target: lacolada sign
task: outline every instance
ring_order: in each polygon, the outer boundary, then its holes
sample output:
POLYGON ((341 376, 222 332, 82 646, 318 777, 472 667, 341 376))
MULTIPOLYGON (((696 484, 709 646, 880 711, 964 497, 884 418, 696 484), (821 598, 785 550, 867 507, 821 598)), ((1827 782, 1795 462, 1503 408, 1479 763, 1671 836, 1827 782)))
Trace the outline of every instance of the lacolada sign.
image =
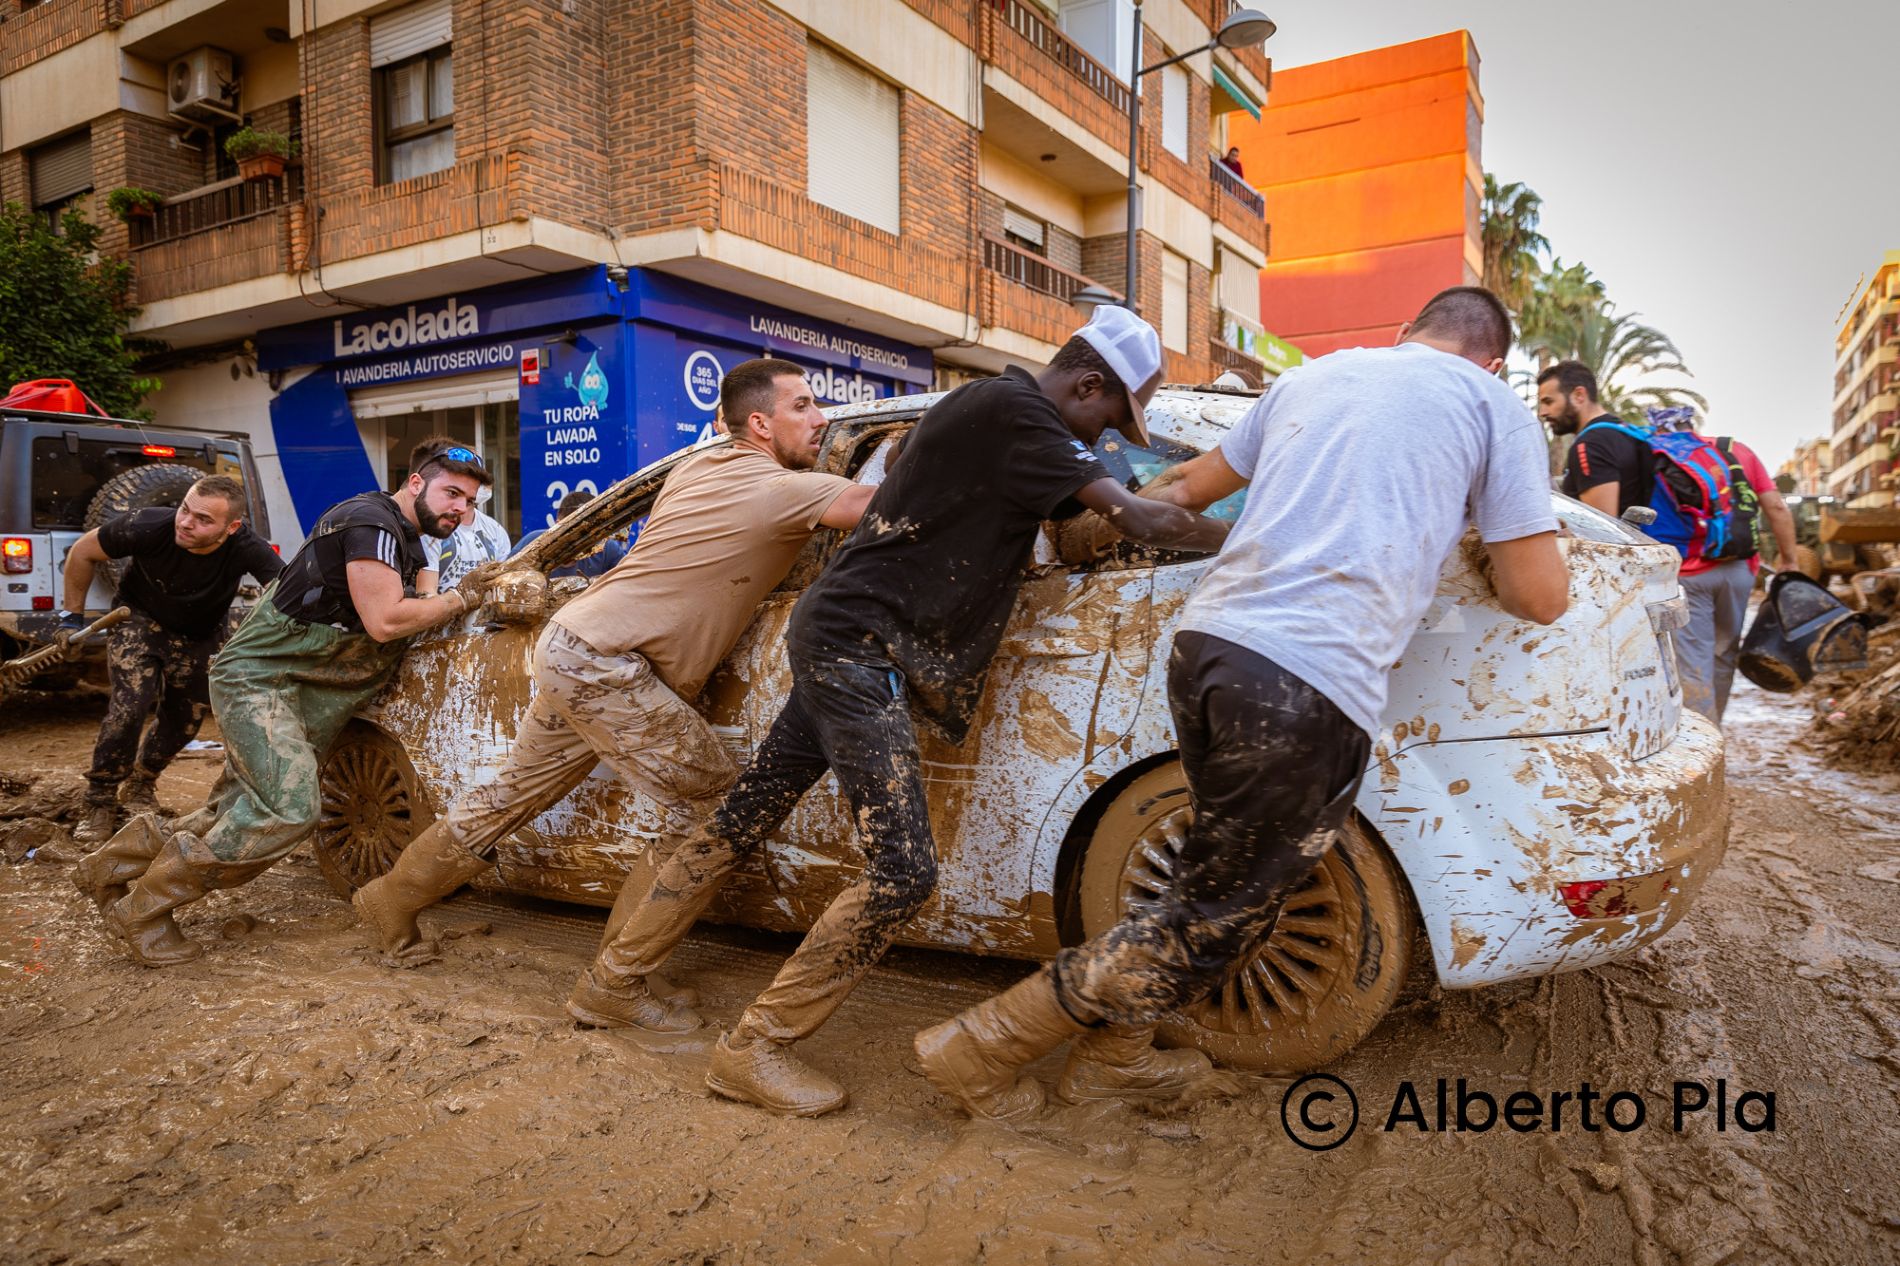
POLYGON ((479 308, 450 296, 440 307, 409 305, 404 313, 384 320, 353 322, 338 319, 333 322, 334 353, 337 359, 479 335, 480 331, 479 308))

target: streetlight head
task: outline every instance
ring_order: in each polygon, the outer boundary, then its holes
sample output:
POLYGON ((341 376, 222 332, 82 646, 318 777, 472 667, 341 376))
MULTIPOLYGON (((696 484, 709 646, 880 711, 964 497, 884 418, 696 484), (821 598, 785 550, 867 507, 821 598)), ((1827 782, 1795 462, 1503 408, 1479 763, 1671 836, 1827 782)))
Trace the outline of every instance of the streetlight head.
POLYGON ((1240 8, 1233 11, 1221 25, 1216 37, 1217 42, 1223 47, 1233 49, 1255 46, 1262 44, 1275 33, 1277 28, 1275 23, 1259 10, 1248 8, 1240 8))
POLYGON ((1097 307, 1118 305, 1122 301, 1115 293, 1098 284, 1091 284, 1074 291, 1070 301, 1072 306, 1084 317, 1090 317, 1097 307))

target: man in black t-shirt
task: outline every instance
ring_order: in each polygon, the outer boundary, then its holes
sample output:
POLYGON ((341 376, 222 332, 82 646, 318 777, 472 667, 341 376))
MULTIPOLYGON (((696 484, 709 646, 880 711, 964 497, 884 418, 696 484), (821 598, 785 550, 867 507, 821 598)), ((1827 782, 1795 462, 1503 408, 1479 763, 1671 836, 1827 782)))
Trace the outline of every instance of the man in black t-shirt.
POLYGON ((225 637, 228 610, 246 574, 267 585, 284 566, 273 548, 243 522, 245 499, 242 485, 226 476, 209 476, 192 485, 175 511, 158 507, 123 514, 79 538, 65 561, 62 628, 70 632, 86 624, 80 612, 98 566, 109 559, 130 559, 118 586, 117 601, 132 613, 108 633, 107 654, 111 696, 87 777, 86 816, 73 838, 96 845, 111 836, 118 826, 118 803, 133 813, 158 810, 154 783, 172 759, 196 734, 209 705, 207 673, 211 657, 225 637), (145 719, 156 712, 152 726, 139 738, 145 719))
POLYGON ((142 814, 77 866, 73 882, 100 906, 107 929, 145 966, 166 966, 196 957, 202 950, 178 930, 171 911, 216 889, 234 887, 260 874, 309 835, 318 819, 320 763, 357 708, 386 681, 411 636, 471 610, 500 571, 500 563, 477 566, 451 593, 415 596, 415 578, 426 564, 421 533, 443 540, 472 509, 476 492, 492 480, 479 456, 444 436, 420 444, 410 458, 411 474, 396 493, 367 492, 331 508, 219 655, 209 674, 209 692, 225 746, 226 765, 206 805, 164 831, 142 814))
POLYGON ((830 770, 850 805, 865 868, 824 911, 774 981, 717 1043, 706 1082, 716 1093, 789 1115, 814 1116, 844 1105, 846 1090, 788 1050, 823 1024, 935 887, 936 863, 911 709, 915 705, 956 742, 965 734, 1042 522, 1092 509, 1110 517, 1133 540, 1168 548, 1213 551, 1225 537, 1227 525, 1163 503, 1135 498, 1097 461, 1090 447, 1109 426, 1145 445, 1145 406, 1159 382, 1163 360, 1154 330, 1124 308, 1103 308, 1039 376, 1019 368, 953 390, 923 415, 858 526, 794 610, 787 639, 794 684, 786 706, 721 807, 661 864, 649 890, 577 985, 569 1009, 585 1023, 637 1028, 654 1010, 646 982, 709 903, 724 877, 782 824, 807 790, 830 770))
POLYGON ((1545 369, 1539 374, 1537 412, 1556 437, 1577 436, 1566 458, 1561 491, 1615 518, 1632 505, 1648 506, 1654 479, 1649 444, 1621 429, 1623 421, 1600 406, 1598 382, 1593 372, 1580 362, 1567 359, 1545 369))

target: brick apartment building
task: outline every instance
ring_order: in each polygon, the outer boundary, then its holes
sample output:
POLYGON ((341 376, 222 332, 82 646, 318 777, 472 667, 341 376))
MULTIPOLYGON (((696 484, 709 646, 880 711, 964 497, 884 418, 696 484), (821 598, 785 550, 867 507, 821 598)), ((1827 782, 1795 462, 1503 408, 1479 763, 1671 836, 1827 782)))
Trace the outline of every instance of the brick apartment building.
MULTIPOLYGON (((169 344, 153 406, 161 423, 246 431, 270 474, 275 522, 308 525, 329 502, 398 477, 413 438, 444 429, 482 448, 500 475, 493 512, 516 531, 542 524, 570 487, 598 487, 704 433, 724 366, 765 351, 799 360, 829 403, 942 387, 1015 361, 1043 363, 1081 319, 1070 298, 1091 279, 1118 293, 1123 275, 1127 76, 1134 9, 1128 0, 550 0, 527 5, 490 0, 7 0, 0 36, 0 193, 54 215, 75 202, 108 226, 107 247, 136 261, 139 331, 169 344), (300 154, 281 176, 242 179, 221 143, 244 124, 294 137, 300 154), (122 225, 104 215, 104 195, 123 185, 165 195, 155 217, 122 225)), ((1259 50, 1202 54, 1143 84, 1141 309, 1163 331, 1171 379, 1203 382, 1226 368, 1263 372, 1233 333, 1255 328, 1268 233, 1262 196, 1217 163, 1229 112, 1261 109, 1271 69, 1259 50)), ((1232 0, 1148 0, 1142 7, 1146 61, 1207 42, 1232 0)))
POLYGON ((1827 493, 1853 507, 1888 507, 1896 504, 1895 480, 1900 480, 1892 459, 1895 444, 1900 441, 1896 400, 1900 398, 1900 251, 1889 251, 1872 278, 1849 309, 1836 336, 1837 357, 1827 493))
POLYGON ((1777 472, 1793 480, 1792 492, 1798 495, 1813 497, 1826 495, 1831 468, 1830 441, 1825 438, 1811 438, 1798 444, 1790 457, 1777 472))

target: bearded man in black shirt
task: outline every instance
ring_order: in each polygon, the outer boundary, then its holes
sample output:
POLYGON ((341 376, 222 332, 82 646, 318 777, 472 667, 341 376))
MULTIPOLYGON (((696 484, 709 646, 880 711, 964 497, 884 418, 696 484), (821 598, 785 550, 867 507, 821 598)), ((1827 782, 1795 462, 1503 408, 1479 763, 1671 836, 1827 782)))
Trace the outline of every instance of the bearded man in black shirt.
POLYGON ((284 565, 270 545, 244 524, 245 489, 229 476, 209 476, 194 483, 175 511, 158 507, 126 513, 83 535, 66 557, 61 628, 68 636, 87 622, 79 615, 98 566, 109 559, 129 558, 116 599, 132 613, 107 635, 107 655, 112 694, 87 777, 86 816, 73 838, 96 845, 110 837, 118 827, 118 804, 133 813, 158 811, 154 783, 176 754, 194 738, 209 707, 207 674, 211 657, 225 637, 228 610, 246 574, 268 585, 284 565), (146 717, 156 713, 152 724, 140 739, 146 717))
POLYGON ((1110 427, 1145 446, 1145 407, 1162 377, 1161 347, 1154 329, 1126 309, 1104 307, 1040 375, 1017 367, 950 392, 922 416, 855 530, 794 610, 787 635, 794 682, 790 699, 723 804, 660 865, 648 891, 576 986, 569 1011, 585 1024, 679 1033, 698 1027, 701 1019, 676 998, 660 998, 645 983, 714 897, 723 878, 783 823, 806 791, 830 770, 850 805, 865 863, 861 875, 831 902, 776 978, 715 1046, 706 1082, 715 1093, 787 1115, 815 1116, 844 1105, 847 1091, 788 1049, 821 1026, 935 888, 936 864, 912 711, 921 712, 954 742, 966 733, 1041 525, 1093 508, 1133 540, 1165 548, 1214 551, 1226 537, 1226 524, 1128 492, 1097 460, 1090 447, 1110 427))

